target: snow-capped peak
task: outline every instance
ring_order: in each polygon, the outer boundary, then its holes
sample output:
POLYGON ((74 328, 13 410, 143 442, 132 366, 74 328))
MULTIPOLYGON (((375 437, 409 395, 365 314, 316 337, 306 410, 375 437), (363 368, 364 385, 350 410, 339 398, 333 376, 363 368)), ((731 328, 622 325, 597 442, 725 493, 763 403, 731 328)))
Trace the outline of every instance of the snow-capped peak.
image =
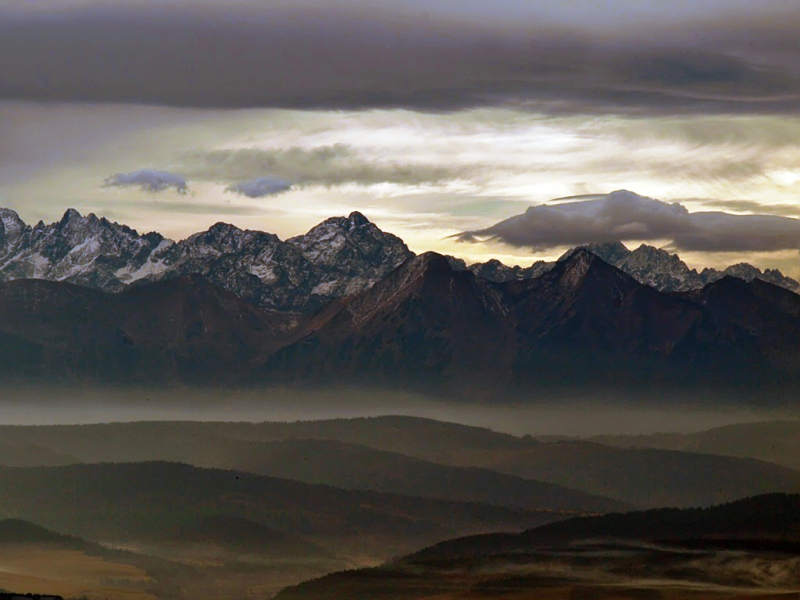
MULTIPOLYGON (((400 238, 379 228, 359 212, 327 219, 304 234, 285 241, 270 233, 243 229, 221 222, 176 244, 157 233, 140 234, 135 230, 92 214, 85 216, 70 208, 58 222, 29 227, 12 209, 0 209, 0 282, 27 277, 64 281, 113 292, 137 281, 151 281, 200 273, 209 281, 261 307, 292 312, 312 310, 334 299, 365 291, 415 255, 400 238)), ((749 280, 757 278, 800 292, 800 284, 775 270, 762 271, 748 264, 733 265, 724 271, 706 269, 700 273, 688 267, 677 255, 644 244, 632 252, 621 244, 600 244, 577 250, 576 266, 585 266, 590 251, 642 282, 666 291, 696 289, 727 274, 749 280)), ((495 260, 468 267, 475 275, 495 282, 534 278, 553 268, 554 263, 539 261, 528 267, 508 267, 495 260)), ((467 266, 460 260, 444 257, 452 269, 462 270, 467 266)))
POLYGON ((345 296, 364 290, 392 271, 413 255, 402 240, 392 234, 384 232, 359 212, 353 212, 347 217, 335 217, 327 219, 304 234, 286 241, 295 247, 320 271, 320 281, 315 291, 335 296, 345 296))

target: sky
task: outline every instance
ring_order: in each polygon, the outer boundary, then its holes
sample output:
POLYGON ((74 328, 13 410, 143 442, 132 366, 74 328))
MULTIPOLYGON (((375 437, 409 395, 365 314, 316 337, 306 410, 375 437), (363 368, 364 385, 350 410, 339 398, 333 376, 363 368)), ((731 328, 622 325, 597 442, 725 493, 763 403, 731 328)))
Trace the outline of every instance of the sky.
POLYGON ((179 239, 221 220, 290 238, 327 217, 359 210, 384 229, 402 237, 416 251, 437 250, 475 261, 496 257, 511 265, 558 256, 568 245, 621 239, 631 247, 643 242, 675 250, 693 266, 721 266, 746 261, 800 276, 800 45, 797 0, 573 0, 568 2, 447 0, 216 0, 7 0, 0 4, 0 205, 16 209, 28 222, 56 220, 69 206, 179 239))

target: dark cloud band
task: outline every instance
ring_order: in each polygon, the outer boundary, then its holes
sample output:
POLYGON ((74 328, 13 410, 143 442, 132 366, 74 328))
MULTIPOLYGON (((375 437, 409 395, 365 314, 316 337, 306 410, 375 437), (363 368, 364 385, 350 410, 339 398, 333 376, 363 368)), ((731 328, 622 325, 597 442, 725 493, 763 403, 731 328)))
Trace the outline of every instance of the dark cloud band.
POLYGON ((529 207, 525 213, 509 218, 483 230, 461 233, 456 239, 468 242, 496 240, 513 246, 544 250, 560 247, 619 241, 654 241, 667 240, 677 249, 689 251, 727 252, 773 251, 800 249, 800 219, 768 215, 737 215, 716 211, 692 213, 678 203, 669 203, 645 197, 626 191, 617 191, 599 199, 529 207))
POLYGON ((800 54, 800 42, 787 21, 757 23, 706 23, 682 32, 682 48, 676 49, 673 32, 632 31, 611 40, 532 23, 509 31, 509 25, 462 26, 444 19, 431 19, 417 13, 380 15, 366 10, 335 10, 322 4, 313 9, 289 7, 289 3, 263 3, 263 11, 231 6, 193 10, 189 3, 165 3, 158 9, 146 2, 52 15, 45 11, 28 14, 0 14, 0 99, 145 103, 203 107, 296 107, 319 108, 408 107, 419 109, 446 110, 489 105, 531 106, 539 110, 567 112, 789 112, 800 107, 800 81, 796 57, 800 54))

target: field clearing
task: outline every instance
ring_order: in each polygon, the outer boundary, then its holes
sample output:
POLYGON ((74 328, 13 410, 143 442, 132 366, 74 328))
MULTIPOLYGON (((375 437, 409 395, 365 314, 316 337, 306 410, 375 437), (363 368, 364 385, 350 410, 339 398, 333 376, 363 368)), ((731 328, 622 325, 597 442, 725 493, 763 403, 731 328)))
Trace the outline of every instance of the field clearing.
POLYGON ((0 548, 0 588, 23 593, 53 594, 68 597, 78 597, 85 596, 91 600, 159 600, 144 590, 154 582, 145 572, 133 566, 112 562, 74 550, 5 545, 0 548))

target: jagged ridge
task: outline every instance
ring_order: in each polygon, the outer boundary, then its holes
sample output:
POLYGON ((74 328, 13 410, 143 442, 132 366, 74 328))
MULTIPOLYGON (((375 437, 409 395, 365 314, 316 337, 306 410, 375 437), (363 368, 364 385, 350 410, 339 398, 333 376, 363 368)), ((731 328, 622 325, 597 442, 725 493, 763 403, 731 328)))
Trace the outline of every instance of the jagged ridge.
MULTIPOLYGON (((31 228, 11 209, 0 209, 0 282, 28 278, 68 282, 109 292, 118 292, 128 286, 196 274, 261 308, 295 313, 312 312, 336 299, 354 296, 376 284, 414 254, 399 237, 382 231, 359 212, 327 219, 303 235, 284 240, 271 233, 241 229, 223 222, 176 243, 157 233, 139 234, 136 230, 91 214, 84 217, 73 209, 67 210, 60 221, 47 225, 40 222, 31 228)), ((663 291, 691 291, 730 275, 749 281, 761 279, 800 293, 800 284, 776 270, 763 271, 742 262, 723 271, 704 269, 701 273, 689 268, 678 256, 645 244, 632 251, 620 243, 587 245, 588 249, 644 284, 663 291)), ((522 281, 536 278, 552 269, 557 263, 538 261, 527 267, 509 267, 495 260, 468 266, 459 258, 445 257, 454 271, 468 270, 480 278, 495 282, 522 281)), ((573 250, 558 260, 564 260, 573 250)))

